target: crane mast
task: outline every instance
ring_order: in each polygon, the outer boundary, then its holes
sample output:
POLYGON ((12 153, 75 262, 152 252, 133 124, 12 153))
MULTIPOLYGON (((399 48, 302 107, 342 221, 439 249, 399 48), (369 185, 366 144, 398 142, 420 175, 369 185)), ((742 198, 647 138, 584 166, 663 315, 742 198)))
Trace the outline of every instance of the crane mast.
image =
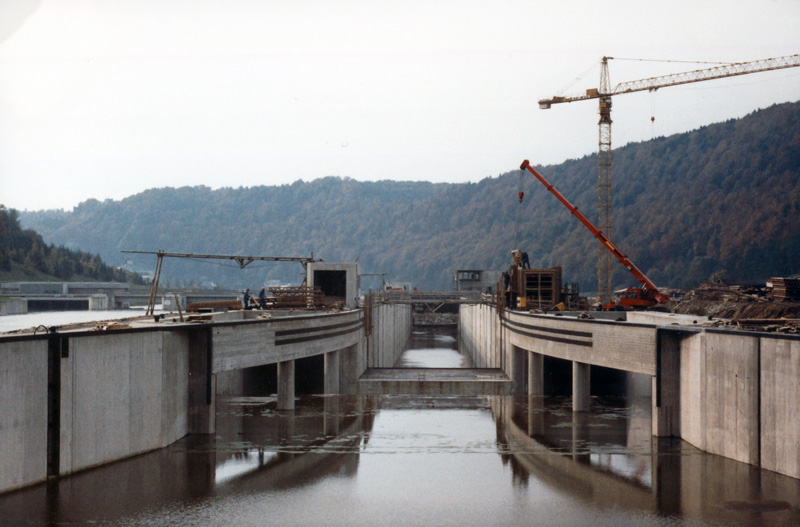
MULTIPOLYGON (((665 87, 788 68, 800 66, 800 54, 745 62, 728 64, 685 72, 620 83, 611 90, 608 63, 614 57, 603 57, 601 61, 600 85, 598 89, 587 89, 584 95, 566 97, 558 96, 538 101, 540 109, 548 109, 554 104, 565 103, 595 99, 599 99, 598 199, 598 223, 601 231, 610 236, 612 223, 611 206, 611 118, 612 96, 642 91, 652 91, 665 87)), ((598 299, 602 304, 612 303, 611 272, 611 255, 601 241, 598 247, 598 299)))

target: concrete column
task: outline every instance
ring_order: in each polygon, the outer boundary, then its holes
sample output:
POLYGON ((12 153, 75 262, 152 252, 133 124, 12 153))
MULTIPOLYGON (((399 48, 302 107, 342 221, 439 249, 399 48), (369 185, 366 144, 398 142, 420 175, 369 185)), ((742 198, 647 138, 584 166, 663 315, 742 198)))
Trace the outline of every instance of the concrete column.
POLYGON ((544 395, 544 376, 543 355, 531 351, 528 356, 528 395, 535 396, 540 396, 544 395))
POLYGON ((295 406, 295 360, 279 362, 277 366, 278 401, 277 410, 294 410, 295 406))
POLYGON ((340 392, 340 351, 334 351, 324 354, 324 393, 330 395, 338 395, 340 392))
POLYGON ((515 395, 525 395, 525 384, 527 372, 525 366, 525 362, 527 351, 512 345, 510 348, 511 356, 511 378, 514 382, 514 386, 513 390, 515 395))
POLYGON ((658 437, 680 437, 681 432, 680 421, 680 338, 679 333, 659 330, 657 337, 657 369, 656 376, 652 377, 652 406, 651 419, 652 435, 658 437))
POLYGON ((590 365, 573 361, 572 366, 572 385, 573 407, 573 412, 584 412, 590 410, 590 365))
POLYGON ((188 370, 189 376, 188 387, 189 391, 188 400, 188 433, 207 434, 213 434, 215 430, 215 380, 213 375, 212 352, 212 339, 210 331, 204 329, 189 332, 189 356, 188 370))
POLYGON ((340 350, 340 389, 339 393, 345 395, 354 395, 358 393, 358 380, 364 372, 366 367, 365 352, 365 341, 360 341, 345 350, 340 350))

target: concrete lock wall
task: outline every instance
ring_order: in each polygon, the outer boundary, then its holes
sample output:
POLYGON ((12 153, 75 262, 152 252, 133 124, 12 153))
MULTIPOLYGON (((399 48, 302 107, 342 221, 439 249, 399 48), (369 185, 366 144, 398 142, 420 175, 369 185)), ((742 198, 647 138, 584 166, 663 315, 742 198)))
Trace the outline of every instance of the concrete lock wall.
POLYGON ((70 340, 69 356, 61 360, 61 410, 60 475, 166 446, 187 434, 189 333, 147 332, 74 338, 70 340))
POLYGON ((0 342, 0 446, 0 491, 13 489, 45 480, 47 475, 47 372, 48 340, 0 342))
POLYGON ((213 373, 235 370, 276 363, 348 349, 357 344, 363 339, 364 318, 361 309, 337 313, 316 313, 312 314, 261 320, 244 320, 240 322, 228 322, 213 325, 213 373))
POLYGON ((680 434, 683 439, 703 450, 800 479, 800 449, 797 445, 800 427, 800 339, 751 333, 743 334, 708 331, 682 339, 680 350, 680 405, 681 409, 680 434))
POLYGON ((43 481, 50 475, 62 475, 169 445, 189 433, 189 357, 192 352, 188 331, 154 331, 86 335, 62 334, 0 341, 0 445, 0 493, 43 481))
POLYGON ((760 387, 761 407, 761 467, 800 479, 800 447, 797 442, 800 437, 800 340, 791 340, 765 337, 760 339, 761 379, 760 387))
POLYGON ((404 304, 374 304, 372 308, 372 333, 366 340, 367 354, 367 368, 390 368, 394 366, 402 353, 407 347, 411 336, 412 318, 411 306, 404 304))
POLYGON ((472 305, 460 305, 459 316, 459 345, 461 350, 469 356, 476 368, 503 368, 504 339, 496 309, 491 306, 482 304, 472 305))
POLYGON ((523 351, 572 361, 576 364, 598 365, 653 376, 653 435, 677 436, 705 451, 800 479, 800 450, 797 446, 800 429, 800 338, 794 336, 729 331, 698 327, 692 316, 678 324, 661 316, 648 319, 662 324, 649 324, 620 321, 587 320, 509 312, 501 324, 494 307, 482 305, 461 306, 459 333, 462 348, 479 367, 499 367, 518 384, 522 385, 523 351))

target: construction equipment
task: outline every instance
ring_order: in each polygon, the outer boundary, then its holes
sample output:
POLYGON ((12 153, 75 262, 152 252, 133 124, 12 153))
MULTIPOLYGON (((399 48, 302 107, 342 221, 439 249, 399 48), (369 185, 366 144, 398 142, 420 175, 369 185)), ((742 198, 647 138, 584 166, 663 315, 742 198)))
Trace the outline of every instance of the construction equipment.
POLYGON ((669 296, 661 292, 658 288, 632 261, 613 244, 606 234, 599 230, 573 205, 540 174, 531 166, 528 160, 524 160, 520 167, 523 172, 526 168, 532 174, 598 239, 601 245, 612 255, 643 285, 639 288, 629 288, 622 291, 619 304, 614 303, 613 298, 609 301, 601 304, 604 310, 610 310, 619 308, 626 309, 641 309, 665 302, 669 299, 669 296))
MULTIPOLYGON (((556 96, 538 101, 540 109, 548 109, 554 104, 594 99, 599 100, 598 200, 598 222, 601 231, 610 237, 611 229, 611 119, 612 96, 648 90, 654 91, 660 88, 735 76, 800 66, 800 54, 747 62, 724 64, 709 68, 620 83, 612 91, 607 63, 614 57, 603 57, 601 62, 600 83, 599 88, 586 90, 585 95, 575 96, 556 96)), ((611 256, 603 248, 601 243, 598 250, 598 295, 601 303, 608 303, 611 299, 611 256)))

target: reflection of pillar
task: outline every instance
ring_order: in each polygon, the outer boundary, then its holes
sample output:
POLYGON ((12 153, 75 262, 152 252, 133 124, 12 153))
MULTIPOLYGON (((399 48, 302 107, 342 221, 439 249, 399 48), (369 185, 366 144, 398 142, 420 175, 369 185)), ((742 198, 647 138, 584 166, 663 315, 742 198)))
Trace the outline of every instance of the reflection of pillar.
POLYGON ((295 413, 288 413, 278 417, 278 443, 281 447, 294 446, 295 426, 295 413))
POLYGON ((572 364, 572 386, 573 408, 573 412, 582 412, 590 410, 590 365, 573 361, 572 364))
POLYGON ((324 435, 331 436, 338 435, 341 431, 341 426, 342 412, 340 407, 341 397, 337 395, 330 397, 324 397, 324 435))
POLYGON ((577 411, 572 413, 572 448, 573 460, 580 463, 590 464, 590 454, 587 446, 588 440, 588 430, 587 415, 582 413, 576 413, 582 411, 577 411))
POLYGON ((340 390, 340 354, 338 351, 335 351, 324 354, 324 393, 329 395, 332 394, 339 394, 340 390))
POLYGON ((706 457, 700 457, 700 462, 693 460, 686 466, 697 467, 698 471, 697 478, 682 473, 683 462, 690 458, 680 454, 680 440, 667 438, 652 438, 652 486, 656 499, 659 513, 668 516, 680 517, 682 513, 682 500, 703 495, 706 477, 699 477, 705 467, 703 461, 706 457))
POLYGON ((544 395, 544 374, 543 355, 538 353, 530 352, 528 358, 528 394, 534 396, 540 396, 544 395))
POLYGON ((277 410, 294 410, 295 406, 295 360, 279 362, 277 366, 278 388, 278 395, 277 410))
POLYGON ((531 437, 544 436, 544 400, 542 396, 538 395, 528 395, 528 416, 527 420, 528 424, 528 436, 531 437))

